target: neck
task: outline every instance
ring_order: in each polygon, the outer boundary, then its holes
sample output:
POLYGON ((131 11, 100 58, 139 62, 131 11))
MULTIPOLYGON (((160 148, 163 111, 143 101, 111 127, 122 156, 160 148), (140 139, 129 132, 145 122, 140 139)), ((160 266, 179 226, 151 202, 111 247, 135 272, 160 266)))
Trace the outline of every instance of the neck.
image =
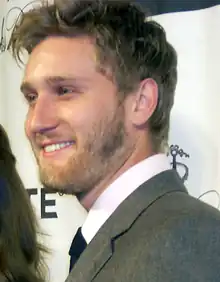
POLYGON ((80 195, 80 197, 78 197, 78 199, 83 207, 88 211, 89 211, 99 196, 105 191, 108 186, 112 183, 131 167, 145 159, 155 154, 152 150, 137 150, 136 149, 124 163, 122 166, 115 171, 110 174, 109 174, 95 187, 89 192, 88 193, 84 195, 80 195))

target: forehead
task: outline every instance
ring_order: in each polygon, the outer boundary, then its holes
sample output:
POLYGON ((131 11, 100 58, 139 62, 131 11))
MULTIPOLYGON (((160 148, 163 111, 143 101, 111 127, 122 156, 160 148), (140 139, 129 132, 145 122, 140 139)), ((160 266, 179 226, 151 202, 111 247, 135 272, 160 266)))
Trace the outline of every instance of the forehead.
POLYGON ((96 50, 90 38, 84 37, 69 38, 61 37, 52 37, 46 39, 36 46, 32 52, 27 63, 24 74, 25 80, 34 80, 43 77, 66 75, 92 75, 96 70, 97 64, 98 62, 97 57, 96 50))

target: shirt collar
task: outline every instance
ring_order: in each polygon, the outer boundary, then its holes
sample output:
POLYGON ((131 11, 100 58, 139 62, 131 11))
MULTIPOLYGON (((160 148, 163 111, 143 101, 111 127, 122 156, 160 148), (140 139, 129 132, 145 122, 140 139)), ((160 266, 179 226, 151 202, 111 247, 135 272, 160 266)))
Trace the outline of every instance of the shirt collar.
POLYGON ((82 233, 87 243, 91 241, 100 228, 111 215, 120 204, 133 192, 141 185, 148 180, 158 174, 166 170, 170 170, 170 165, 168 157, 164 154, 158 154, 147 158, 137 164, 133 166, 125 172, 118 178, 101 194, 92 207, 89 212, 85 222, 82 228, 82 233))

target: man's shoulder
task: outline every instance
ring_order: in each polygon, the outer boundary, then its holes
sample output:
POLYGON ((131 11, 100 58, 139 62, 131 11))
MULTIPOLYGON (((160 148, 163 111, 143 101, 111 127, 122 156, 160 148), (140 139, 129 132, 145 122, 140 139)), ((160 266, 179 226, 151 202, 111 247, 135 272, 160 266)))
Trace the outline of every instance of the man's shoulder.
POLYGON ((157 208, 158 212, 160 211, 160 206, 161 208, 161 212, 163 212, 165 217, 168 212, 172 219, 185 218, 191 218, 192 220, 200 222, 214 220, 220 220, 220 211, 214 207, 194 197, 189 194, 185 193, 183 193, 176 191, 178 192, 169 193, 167 194, 156 202, 155 203, 155 207, 153 208, 157 208))
POLYGON ((220 211, 213 207, 187 194, 178 191, 176 192, 169 193, 157 200, 140 215, 131 229, 133 229, 132 233, 146 238, 155 236, 159 238, 167 237, 165 238, 175 241, 185 237, 188 241, 195 242, 203 242, 210 241, 211 238, 215 238, 215 241, 212 241, 213 244, 218 244, 220 247, 220 211))
POLYGON ((114 238, 114 252, 111 263, 106 265, 104 273, 112 273, 111 266, 118 266, 123 259, 123 268, 120 268, 121 274, 121 281, 154 281, 159 282, 178 281, 183 282, 188 281, 192 282, 197 281, 203 282, 210 281, 219 281, 220 274, 220 270, 219 266, 220 262, 220 212, 214 208, 192 197, 186 193, 176 191, 165 195, 155 201, 140 214, 127 231, 114 238))
MULTIPOLYGON (((168 267, 171 263, 179 269, 181 264, 186 270, 188 268, 193 270, 193 266, 196 262, 200 266, 204 265, 206 273, 211 271, 212 268, 215 273, 217 270, 217 266, 220 262, 220 212, 215 208, 196 199, 185 193, 175 192, 166 195, 155 202, 142 213, 125 236, 122 236, 121 243, 124 246, 133 246, 130 251, 132 256, 138 253, 139 260, 151 265, 153 260, 168 267), (189 266, 190 262, 192 266, 189 266)), ((220 271, 218 272, 220 276, 220 271)))
POLYGON ((0 282, 6 282, 7 280, 5 276, 0 272, 0 282))

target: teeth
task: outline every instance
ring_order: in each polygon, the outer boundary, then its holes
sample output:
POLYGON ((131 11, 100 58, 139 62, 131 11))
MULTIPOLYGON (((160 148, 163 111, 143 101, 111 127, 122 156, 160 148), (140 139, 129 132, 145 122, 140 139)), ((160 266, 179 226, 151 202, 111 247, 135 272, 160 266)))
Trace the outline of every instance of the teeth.
POLYGON ((62 143, 49 145, 44 147, 44 151, 47 152, 53 152, 61 149, 71 145, 74 143, 72 142, 64 142, 62 143))

